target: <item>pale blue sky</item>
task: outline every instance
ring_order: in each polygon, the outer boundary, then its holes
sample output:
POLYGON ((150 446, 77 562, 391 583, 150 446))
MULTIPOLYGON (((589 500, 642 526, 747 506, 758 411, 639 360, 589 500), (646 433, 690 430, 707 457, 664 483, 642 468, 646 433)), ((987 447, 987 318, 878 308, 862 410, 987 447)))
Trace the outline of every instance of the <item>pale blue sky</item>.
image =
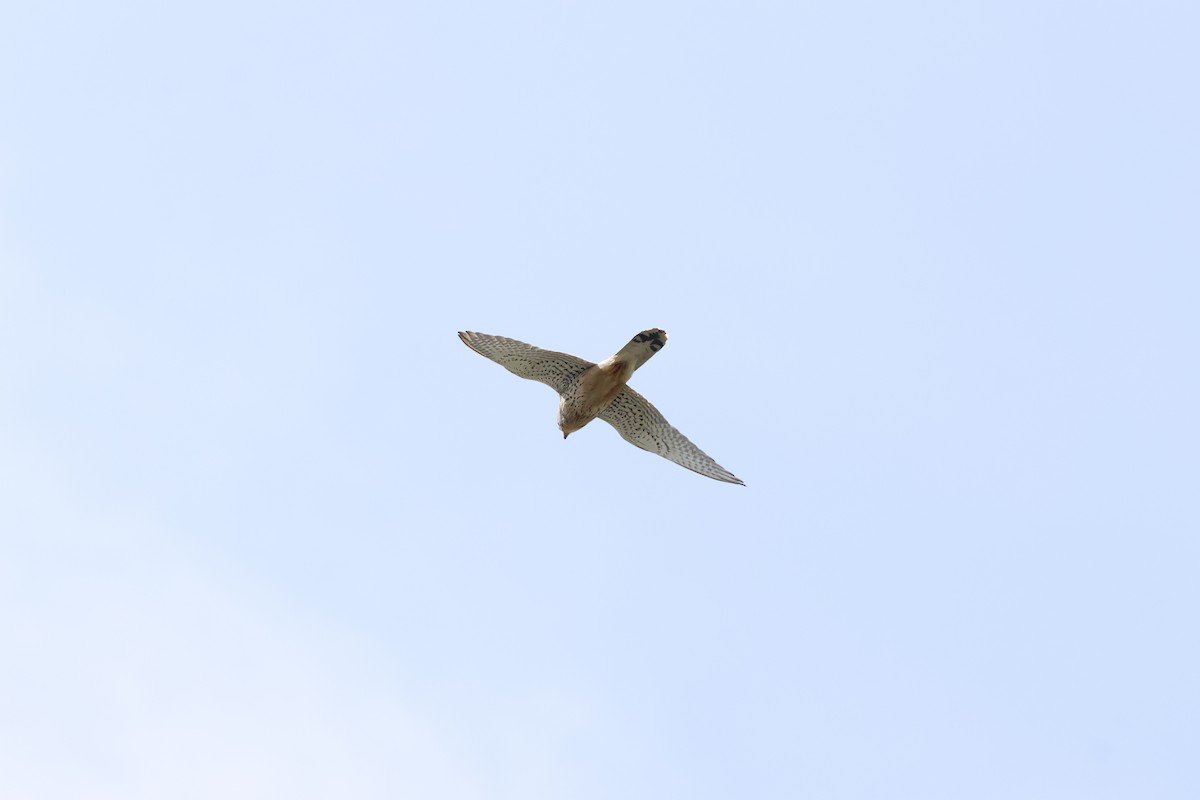
POLYGON ((0 795, 34 800, 204 798, 822 798, 1194 798, 1200 795, 1199 235, 1200 205, 1200 11, 1190 2, 780 3, 240 3, 13 3, 0 13, 0 795), (515 378, 461 345, 461 328, 505 335, 598 360, 650 325, 672 337, 632 384, 748 487, 718 484, 631 447, 600 423, 562 441, 550 390, 515 378))

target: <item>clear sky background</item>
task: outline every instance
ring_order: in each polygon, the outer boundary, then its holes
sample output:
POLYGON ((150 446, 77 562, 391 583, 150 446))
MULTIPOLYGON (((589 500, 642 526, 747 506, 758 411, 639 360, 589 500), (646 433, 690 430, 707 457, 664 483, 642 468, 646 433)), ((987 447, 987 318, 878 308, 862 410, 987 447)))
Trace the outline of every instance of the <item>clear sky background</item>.
POLYGON ((35 800, 203 798, 834 798, 1200 798, 1200 358, 1200 48, 1200 13, 1193 2, 284 3, 10 2, 0 20, 0 796, 35 800), (460 344, 457 329, 501 334, 598 361, 649 326, 665 327, 671 341, 632 381, 681 430, 749 485, 721 485, 630 446, 600 422, 562 441, 552 391, 510 375, 460 344))

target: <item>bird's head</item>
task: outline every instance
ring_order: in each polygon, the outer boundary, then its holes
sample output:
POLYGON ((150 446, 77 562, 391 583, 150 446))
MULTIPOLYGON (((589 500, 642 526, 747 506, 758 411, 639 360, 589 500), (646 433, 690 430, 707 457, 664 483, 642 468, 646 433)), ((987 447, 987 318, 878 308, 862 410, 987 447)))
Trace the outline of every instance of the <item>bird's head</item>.
POLYGON ((569 435, 585 426, 590 419, 581 419, 572 415, 560 413, 559 420, 559 427, 563 434, 565 440, 569 435))

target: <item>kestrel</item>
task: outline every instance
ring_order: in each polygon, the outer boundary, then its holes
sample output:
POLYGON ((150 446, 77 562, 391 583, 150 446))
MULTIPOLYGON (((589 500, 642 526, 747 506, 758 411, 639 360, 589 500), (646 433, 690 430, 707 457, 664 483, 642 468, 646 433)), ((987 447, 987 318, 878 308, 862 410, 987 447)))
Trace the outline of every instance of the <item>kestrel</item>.
POLYGON ((665 345, 668 337, 662 329, 649 329, 638 334, 612 357, 596 364, 569 354, 545 350, 510 338, 473 332, 459 332, 459 337, 467 346, 523 378, 538 381, 551 387, 560 394, 559 425, 565 438, 597 418, 613 426, 623 439, 640 448, 659 455, 686 468, 716 480, 745 485, 742 481, 718 464, 667 422, 661 413, 644 397, 626 385, 633 373, 665 345))

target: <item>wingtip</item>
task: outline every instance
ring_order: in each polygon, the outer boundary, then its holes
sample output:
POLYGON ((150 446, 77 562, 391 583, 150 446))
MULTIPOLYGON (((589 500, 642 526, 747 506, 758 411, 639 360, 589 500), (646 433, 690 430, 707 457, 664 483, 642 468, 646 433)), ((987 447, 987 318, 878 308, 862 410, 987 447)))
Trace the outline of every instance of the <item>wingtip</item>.
POLYGON ((466 346, 473 351, 483 355, 482 351, 479 350, 478 343, 479 341, 475 333, 470 331, 459 331, 458 336, 461 342, 466 346))

